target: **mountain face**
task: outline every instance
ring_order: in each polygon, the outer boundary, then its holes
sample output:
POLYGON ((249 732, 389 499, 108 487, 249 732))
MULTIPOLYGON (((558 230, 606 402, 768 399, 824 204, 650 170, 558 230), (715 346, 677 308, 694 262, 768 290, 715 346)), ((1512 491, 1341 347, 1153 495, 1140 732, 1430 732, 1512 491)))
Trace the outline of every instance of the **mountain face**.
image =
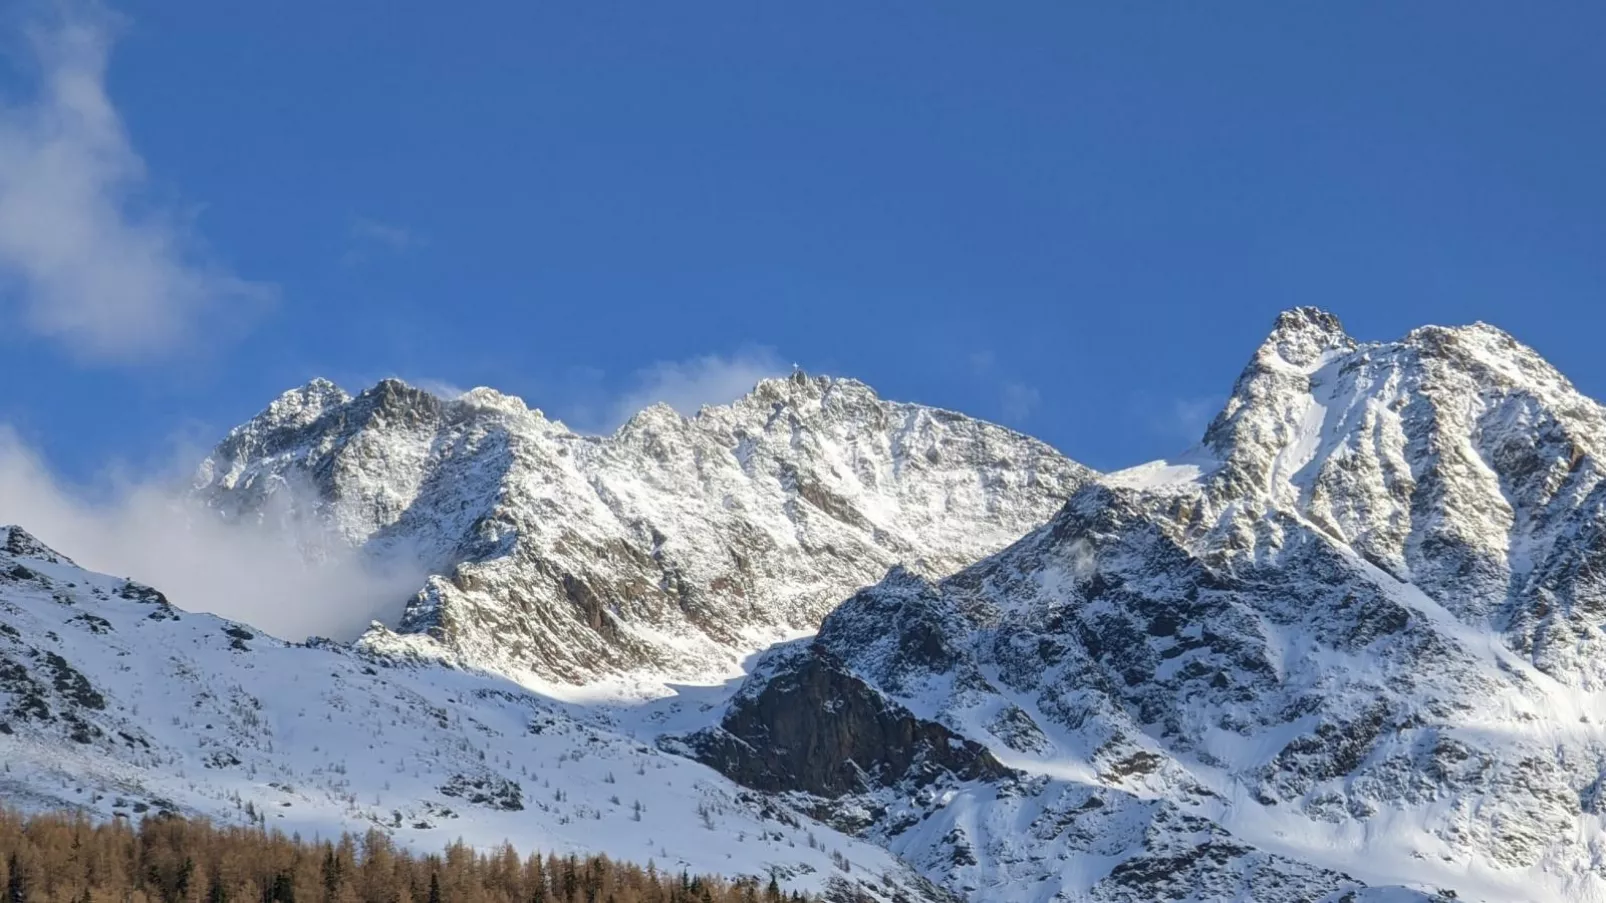
POLYGON ((393 555, 421 558, 434 572, 392 630, 376 627, 361 641, 368 649, 426 655, 538 683, 578 684, 607 679, 703 680, 735 673, 742 657, 778 639, 812 631, 839 600, 900 564, 940 577, 1001 548, 1050 516, 1091 474, 1042 443, 1006 429, 943 410, 884 401, 859 382, 795 375, 764 381, 746 398, 686 418, 661 405, 646 409, 608 437, 581 436, 510 397, 480 388, 450 402, 390 379, 353 398, 323 380, 285 394, 255 419, 231 432, 202 467, 195 491, 227 517, 315 524, 380 562, 393 555))
POLYGON ((1601 487, 1606 415, 1533 352, 1492 327, 1423 328, 1394 343, 1356 343, 1328 313, 1305 309, 1283 314, 1196 449, 1182 457, 1096 478, 1048 522, 1003 551, 940 581, 900 570, 833 610, 816 637, 768 652, 714 725, 664 743, 895 851, 956 892, 987 900, 1319 899, 1371 884, 1453 889, 1462 899, 1606 901, 1606 848, 1601 791, 1606 768, 1601 641, 1606 585, 1606 488, 1601 487), (881 710, 918 723, 900 758, 866 766, 850 736, 864 729, 866 704, 838 705, 842 698, 874 697, 881 710), (809 771, 785 767, 787 749, 814 747, 809 771), (819 671, 847 690, 820 691, 819 671), (939 756, 928 738, 952 734, 939 756))
POLYGON ((881 848, 838 833, 683 758, 666 755, 631 737, 623 714, 610 718, 550 702, 494 676, 398 661, 329 642, 294 646, 216 617, 179 611, 155 589, 83 570, 14 526, 0 529, 0 801, 32 809, 80 809, 104 818, 172 812, 325 837, 340 831, 384 830, 401 843, 435 852, 458 837, 483 848, 511 841, 522 851, 601 852, 675 871, 757 875, 843 903, 952 903, 952 899, 881 848))
POLYGON ((0 798, 128 812, 134 802, 318 830, 368 823, 433 845, 437 833, 686 864, 695 870, 776 874, 843 899, 966 900, 995 903, 1606 901, 1606 413, 1533 352, 1493 327, 1423 327, 1392 343, 1358 343, 1326 312, 1300 308, 1282 314, 1197 446, 1176 459, 1095 475, 1033 440, 953 413, 883 401, 857 382, 792 376, 690 419, 653 407, 608 437, 581 436, 510 398, 481 388, 449 402, 389 380, 353 398, 322 381, 288 393, 221 443, 194 490, 223 517, 325 532, 374 561, 421 559, 433 573, 392 628, 375 627, 355 643, 284 644, 239 625, 173 610, 155 590, 86 573, 16 529, 0 538, 0 798))
POLYGON ((1258 545, 1274 555, 1282 543, 1277 531, 1256 527, 1285 516, 1332 539, 1396 579, 1415 585, 1466 623, 1499 631, 1532 665, 1553 678, 1591 690, 1606 689, 1606 657, 1601 656, 1603 504, 1601 464, 1606 447, 1606 410, 1578 392, 1537 354, 1494 327, 1422 328, 1396 344, 1358 346, 1328 313, 1305 310, 1288 313, 1239 380, 1231 400, 1205 436, 1207 457, 1221 463, 1202 479, 1201 509, 1188 515, 1186 530, 1213 532, 1212 555, 1254 559, 1258 545))

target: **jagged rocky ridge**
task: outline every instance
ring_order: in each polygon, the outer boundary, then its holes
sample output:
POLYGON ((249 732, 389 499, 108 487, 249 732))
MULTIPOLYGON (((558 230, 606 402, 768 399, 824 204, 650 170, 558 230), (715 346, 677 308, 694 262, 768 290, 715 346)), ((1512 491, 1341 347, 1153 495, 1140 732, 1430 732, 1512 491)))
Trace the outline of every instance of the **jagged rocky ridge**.
POLYGON ((78 809, 103 818, 148 816, 166 811, 325 837, 343 831, 383 830, 401 843, 432 851, 458 838, 485 849, 511 840, 521 851, 602 852, 670 870, 775 877, 790 888, 818 892, 836 903, 953 903, 953 898, 874 845, 839 834, 776 800, 744 790, 694 762, 659 752, 601 713, 555 703, 495 676, 397 660, 329 642, 286 644, 244 625, 177 609, 152 587, 85 571, 15 526, 0 531, 0 801, 30 810, 78 809))
POLYGON ((1080 490, 1053 519, 1006 550, 939 582, 900 570, 835 609, 816 637, 770 653, 731 702, 720 724, 664 743, 888 846, 954 890, 986 900, 1311 900, 1370 884, 1453 890, 1463 899, 1606 901, 1606 844, 1600 788, 1606 767, 1601 641, 1606 598, 1606 488, 1601 484, 1606 415, 1537 355, 1494 327, 1421 328, 1397 343, 1356 343, 1330 314, 1306 308, 1283 314, 1197 448, 1183 457, 1101 477, 1080 490), (832 738, 858 730, 865 706, 839 707, 809 676, 823 666, 855 695, 879 694, 881 707, 956 735, 946 762, 927 755, 893 775, 832 738), (812 782, 802 772, 783 788, 750 761, 785 761, 784 747, 813 743, 825 752, 813 769, 854 773, 855 782, 812 782), (998 777, 988 759, 1014 771, 998 777))
POLYGON ((375 628, 363 641, 368 648, 433 656, 534 682, 581 683, 612 677, 703 680, 732 673, 742 657, 778 639, 814 630, 829 608, 897 563, 940 577, 1002 547, 1042 521, 1090 477, 1088 471, 1033 438, 952 412, 884 401, 859 382, 798 374, 762 382, 745 398, 685 418, 663 404, 646 409, 608 437, 581 436, 514 398, 481 388, 449 401, 389 379, 353 398, 321 379, 284 395, 253 420, 231 432, 202 467, 195 490, 224 516, 317 524, 381 562, 390 554, 421 558, 435 572, 391 629, 375 628))

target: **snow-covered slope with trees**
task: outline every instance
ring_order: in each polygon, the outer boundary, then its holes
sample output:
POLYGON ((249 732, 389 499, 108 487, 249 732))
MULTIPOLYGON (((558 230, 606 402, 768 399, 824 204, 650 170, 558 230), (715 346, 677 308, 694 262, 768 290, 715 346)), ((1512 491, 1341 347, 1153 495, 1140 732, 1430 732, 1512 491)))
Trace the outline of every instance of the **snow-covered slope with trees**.
POLYGON ((406 664, 331 643, 292 645, 257 633, 248 626, 175 609, 155 589, 83 570, 15 526, 0 531, 0 800, 30 809, 77 808, 108 818, 169 811, 322 836, 377 827, 406 844, 431 852, 458 838, 486 849, 511 840, 521 851, 602 852, 674 872, 775 876, 789 888, 822 892, 839 901, 947 900, 884 849, 826 828, 693 762, 660 752, 628 735, 605 713, 576 709, 531 694, 504 679, 435 666, 406 664))
POLYGON ((952 412, 882 400, 861 383, 798 374, 764 381, 737 402, 684 417, 665 405, 647 408, 608 437, 582 436, 509 396, 481 388, 449 401, 389 379, 353 398, 324 380, 287 393, 250 422, 234 430, 202 467, 196 491, 225 516, 315 524, 379 562, 389 555, 419 556, 434 573, 397 621, 364 637, 368 648, 433 656, 511 676, 525 684, 708 679, 731 674, 744 656, 779 639, 812 631, 835 604, 897 563, 942 577, 1006 545, 1049 517, 1090 473, 1035 439, 952 412))
POLYGON ((735 697, 720 726, 666 742, 699 758, 889 846, 953 889, 980 899, 1311 899, 1358 882, 1456 890, 1462 899, 1606 901, 1601 793, 1606 735, 1600 640, 1606 611, 1606 486, 1601 485, 1606 416, 1533 352, 1492 327, 1421 328, 1397 343, 1357 344, 1330 315, 1306 308, 1282 315, 1198 448, 1182 458, 1108 475, 1085 487, 1047 524, 1005 551, 940 582, 899 570, 833 611, 816 638, 772 653, 735 697), (917 768, 873 771, 831 786, 752 768, 777 737, 824 752, 811 766, 829 770, 841 747, 828 742, 854 714, 809 691, 818 672, 933 725, 1013 771, 1005 775, 915 756, 917 768))

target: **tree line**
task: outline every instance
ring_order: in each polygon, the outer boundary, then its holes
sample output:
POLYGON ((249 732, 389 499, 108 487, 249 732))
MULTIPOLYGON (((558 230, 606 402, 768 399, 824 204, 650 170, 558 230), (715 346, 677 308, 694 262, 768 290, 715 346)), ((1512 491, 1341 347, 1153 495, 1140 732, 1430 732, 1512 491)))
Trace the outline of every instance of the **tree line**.
POLYGON ((784 895, 775 881, 661 873, 651 862, 645 868, 603 856, 520 855, 507 843, 492 851, 479 851, 459 841, 437 854, 415 854, 397 845, 381 830, 316 842, 260 828, 223 825, 165 814, 147 817, 135 824, 124 818, 100 823, 80 813, 24 814, 0 808, 0 903, 770 903, 812 900, 795 893, 784 895))

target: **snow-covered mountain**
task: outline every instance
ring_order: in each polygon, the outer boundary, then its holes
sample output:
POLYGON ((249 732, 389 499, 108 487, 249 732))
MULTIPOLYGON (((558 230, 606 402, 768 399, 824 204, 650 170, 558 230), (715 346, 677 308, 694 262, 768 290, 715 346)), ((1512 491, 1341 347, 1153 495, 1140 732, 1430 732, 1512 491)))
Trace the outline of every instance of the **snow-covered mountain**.
POLYGON ((234 430, 202 467, 196 492, 229 517, 314 522, 377 560, 397 554, 421 558, 435 572, 391 629, 377 627, 362 640, 366 648, 431 656, 504 674, 527 684, 578 684, 604 679, 703 680, 732 674, 743 657, 781 638, 813 631, 830 608, 898 563, 940 577, 995 551, 1047 519, 1091 474, 1046 445, 1010 430, 944 410, 881 400, 863 383, 798 374, 764 381, 737 402, 684 417, 665 405, 647 408, 607 438, 577 434, 512 397, 481 388, 449 401, 389 379, 353 398, 324 380, 286 393, 250 422, 234 430))
POLYGON ((879 846, 839 834, 683 758, 664 754, 632 737, 626 713, 590 712, 543 699, 493 676, 401 662, 331 643, 291 645, 213 616, 178 611, 155 589, 83 570, 15 526, 0 531, 0 801, 33 809, 78 808, 106 818, 164 810, 321 836, 377 828, 430 852, 459 837, 486 848, 509 840, 525 851, 602 852, 675 871, 776 876, 791 888, 821 892, 840 902, 951 900, 879 846))
POLYGON ((352 398, 324 381, 288 393, 217 447, 194 491, 224 517, 323 529, 375 561, 420 557, 434 574, 390 627, 375 627, 354 644, 286 645, 242 626, 170 609, 153 590, 85 573, 15 530, 0 552, 0 796, 42 804, 163 805, 239 818, 245 807, 302 830, 372 823, 432 845, 437 834, 621 855, 711 871, 781 873, 800 885, 893 897, 1030 903, 1176 900, 1339 903, 1441 900, 1606 901, 1606 413, 1533 352, 1493 327, 1422 328, 1393 343, 1355 342, 1329 313, 1304 308, 1282 314, 1197 447, 1176 458, 1099 476, 1024 436, 948 412, 883 401, 857 382, 793 376, 690 418, 650 408, 609 437, 584 437, 489 389, 447 401, 390 380, 352 398))
POLYGON ((716 726, 664 743, 889 847, 950 888, 986 900, 1314 899, 1362 883, 1456 890, 1462 899, 1606 901, 1606 848, 1601 789, 1606 771, 1606 701, 1601 640, 1606 603, 1606 415, 1533 352, 1493 327, 1423 328, 1394 343, 1357 344, 1328 313, 1303 308, 1282 315, 1197 448, 1181 458, 1107 475, 1082 488, 1051 521, 998 554, 939 582, 900 570, 832 612, 817 637, 769 652, 716 726), (873 708, 917 724, 904 757, 868 767, 853 742, 873 708), (790 766, 798 748, 812 751, 806 769, 790 766))

